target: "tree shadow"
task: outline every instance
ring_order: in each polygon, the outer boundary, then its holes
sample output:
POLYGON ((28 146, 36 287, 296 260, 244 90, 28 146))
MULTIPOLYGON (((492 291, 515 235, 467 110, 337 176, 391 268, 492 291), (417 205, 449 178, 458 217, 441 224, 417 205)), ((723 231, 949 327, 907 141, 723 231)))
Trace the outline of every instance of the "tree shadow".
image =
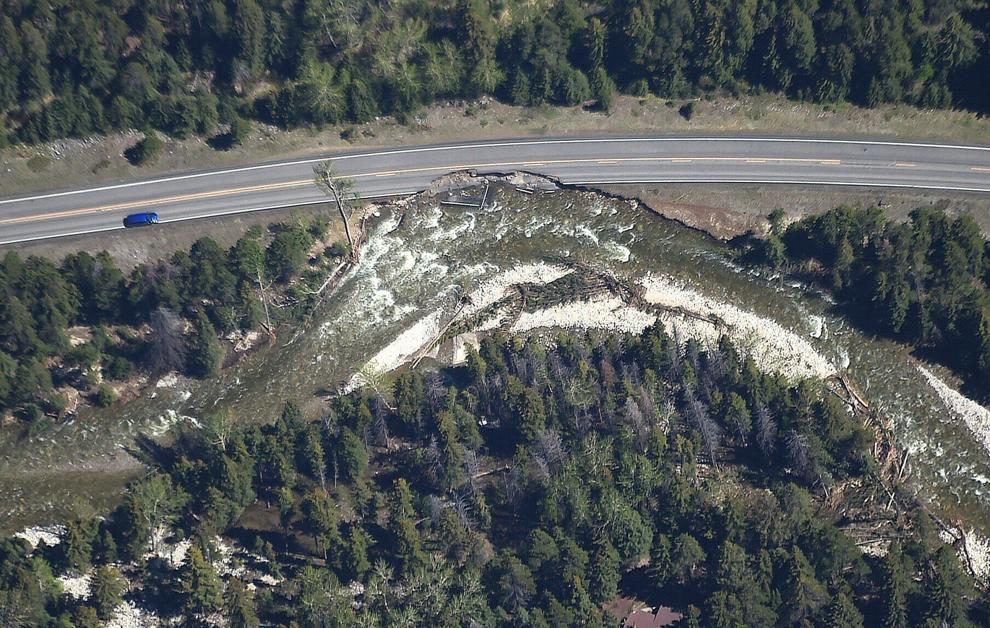
POLYGON ((124 447, 126 452, 144 464, 152 468, 169 468, 175 460, 175 452, 171 446, 164 445, 156 441, 151 437, 140 433, 134 440, 132 444, 124 447))
POLYGON ((232 134, 228 132, 212 136, 206 140, 207 145, 214 150, 221 151, 228 151, 234 148, 238 144, 232 134))

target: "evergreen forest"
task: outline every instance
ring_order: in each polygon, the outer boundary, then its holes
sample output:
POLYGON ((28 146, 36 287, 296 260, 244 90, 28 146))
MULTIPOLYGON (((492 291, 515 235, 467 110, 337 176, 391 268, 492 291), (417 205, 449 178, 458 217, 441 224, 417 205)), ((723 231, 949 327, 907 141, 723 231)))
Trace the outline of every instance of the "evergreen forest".
POLYGON ((224 146, 241 141, 245 119, 258 119, 284 127, 368 121, 379 115, 403 116, 437 100, 493 95, 512 104, 591 104, 607 110, 615 92, 683 99, 720 91, 734 94, 770 91, 817 102, 849 101, 868 106, 891 102, 986 111, 990 105, 985 79, 990 69, 990 9, 975 0, 904 1, 878 0, 616 0, 598 4, 581 0, 464 0, 375 2, 365 0, 194 0, 187 2, 118 0, 1 0, 0 5, 0 143, 34 143, 126 129, 158 129, 175 138, 219 135, 224 146))
POLYGON ((966 380, 973 394, 983 399, 990 395, 990 244, 969 214, 950 215, 940 209, 925 206, 912 211, 907 222, 895 221, 885 216, 880 208, 856 208, 843 206, 817 216, 809 216, 783 227, 783 211, 771 215, 771 230, 764 239, 747 240, 746 255, 751 259, 811 279, 838 297, 845 312, 862 328, 905 342, 920 352, 952 367, 966 380))
POLYGON ((367 626, 611 626, 619 621, 602 607, 621 594, 683 610, 685 626, 985 626, 986 608, 955 551, 938 539, 936 523, 908 492, 894 486, 890 502, 899 531, 884 554, 864 553, 845 529, 863 520, 846 513, 854 492, 884 483, 873 454, 876 435, 820 382, 794 382, 762 373, 726 340, 706 349, 691 341, 681 348, 657 325, 638 335, 559 336, 549 345, 530 339, 488 336, 462 367, 405 371, 380 391, 364 389, 334 399, 316 420, 305 419, 292 401, 266 426, 220 413, 205 420, 203 428, 179 431, 170 445, 146 447, 152 472, 129 487, 120 506, 105 518, 78 517, 68 522, 59 544, 31 549, 19 538, 0 543, 0 613, 6 625, 98 626, 123 599, 139 600, 162 617, 181 616, 191 626, 222 613, 235 625, 367 626), (83 601, 61 593, 55 574, 89 573, 90 595, 83 601), (182 560, 172 562, 166 547, 185 546, 182 560), (221 545, 242 547, 233 566, 221 545))

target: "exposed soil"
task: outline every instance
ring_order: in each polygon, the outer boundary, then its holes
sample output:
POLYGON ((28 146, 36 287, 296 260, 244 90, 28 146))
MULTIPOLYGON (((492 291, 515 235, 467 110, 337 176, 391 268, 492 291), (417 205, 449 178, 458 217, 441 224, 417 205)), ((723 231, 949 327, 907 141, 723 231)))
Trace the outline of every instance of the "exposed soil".
POLYGON ((834 188, 826 186, 801 185, 693 184, 665 184, 661 185, 603 185, 591 187, 612 195, 636 199, 660 215, 706 232, 719 239, 727 240, 751 230, 761 234, 766 228, 766 217, 775 207, 784 209, 789 220, 794 220, 810 214, 820 213, 841 205, 863 207, 880 206, 891 219, 906 220, 913 209, 925 206, 936 206, 952 213, 970 213, 986 234, 990 234, 990 201, 984 195, 935 191, 871 188, 834 188))

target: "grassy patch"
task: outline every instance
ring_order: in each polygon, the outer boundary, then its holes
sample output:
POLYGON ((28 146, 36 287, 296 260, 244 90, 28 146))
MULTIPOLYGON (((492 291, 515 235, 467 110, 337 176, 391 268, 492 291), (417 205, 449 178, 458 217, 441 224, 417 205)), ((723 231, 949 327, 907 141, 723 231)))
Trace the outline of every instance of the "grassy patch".
POLYGON ((34 173, 39 173, 44 171, 52 164, 52 160, 46 157, 40 155, 36 155, 27 160, 27 166, 30 171, 34 173))

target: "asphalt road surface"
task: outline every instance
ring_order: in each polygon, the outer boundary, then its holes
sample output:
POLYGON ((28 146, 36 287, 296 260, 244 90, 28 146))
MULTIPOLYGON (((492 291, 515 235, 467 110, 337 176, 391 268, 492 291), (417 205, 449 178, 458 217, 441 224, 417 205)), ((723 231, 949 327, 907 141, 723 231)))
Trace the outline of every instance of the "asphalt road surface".
POLYGON ((990 147, 883 141, 794 138, 716 137, 591 137, 585 138, 540 138, 377 149, 213 171, 193 172, 103 186, 0 199, 0 244, 119 229, 126 214, 143 211, 158 211, 162 223, 236 213, 288 207, 328 201, 313 182, 312 165, 324 159, 332 159, 336 173, 355 179, 358 193, 367 198, 406 194, 424 190, 433 179, 453 171, 474 170, 481 174, 522 170, 550 175, 568 184, 685 182, 791 184, 916 188, 990 194, 990 147))

